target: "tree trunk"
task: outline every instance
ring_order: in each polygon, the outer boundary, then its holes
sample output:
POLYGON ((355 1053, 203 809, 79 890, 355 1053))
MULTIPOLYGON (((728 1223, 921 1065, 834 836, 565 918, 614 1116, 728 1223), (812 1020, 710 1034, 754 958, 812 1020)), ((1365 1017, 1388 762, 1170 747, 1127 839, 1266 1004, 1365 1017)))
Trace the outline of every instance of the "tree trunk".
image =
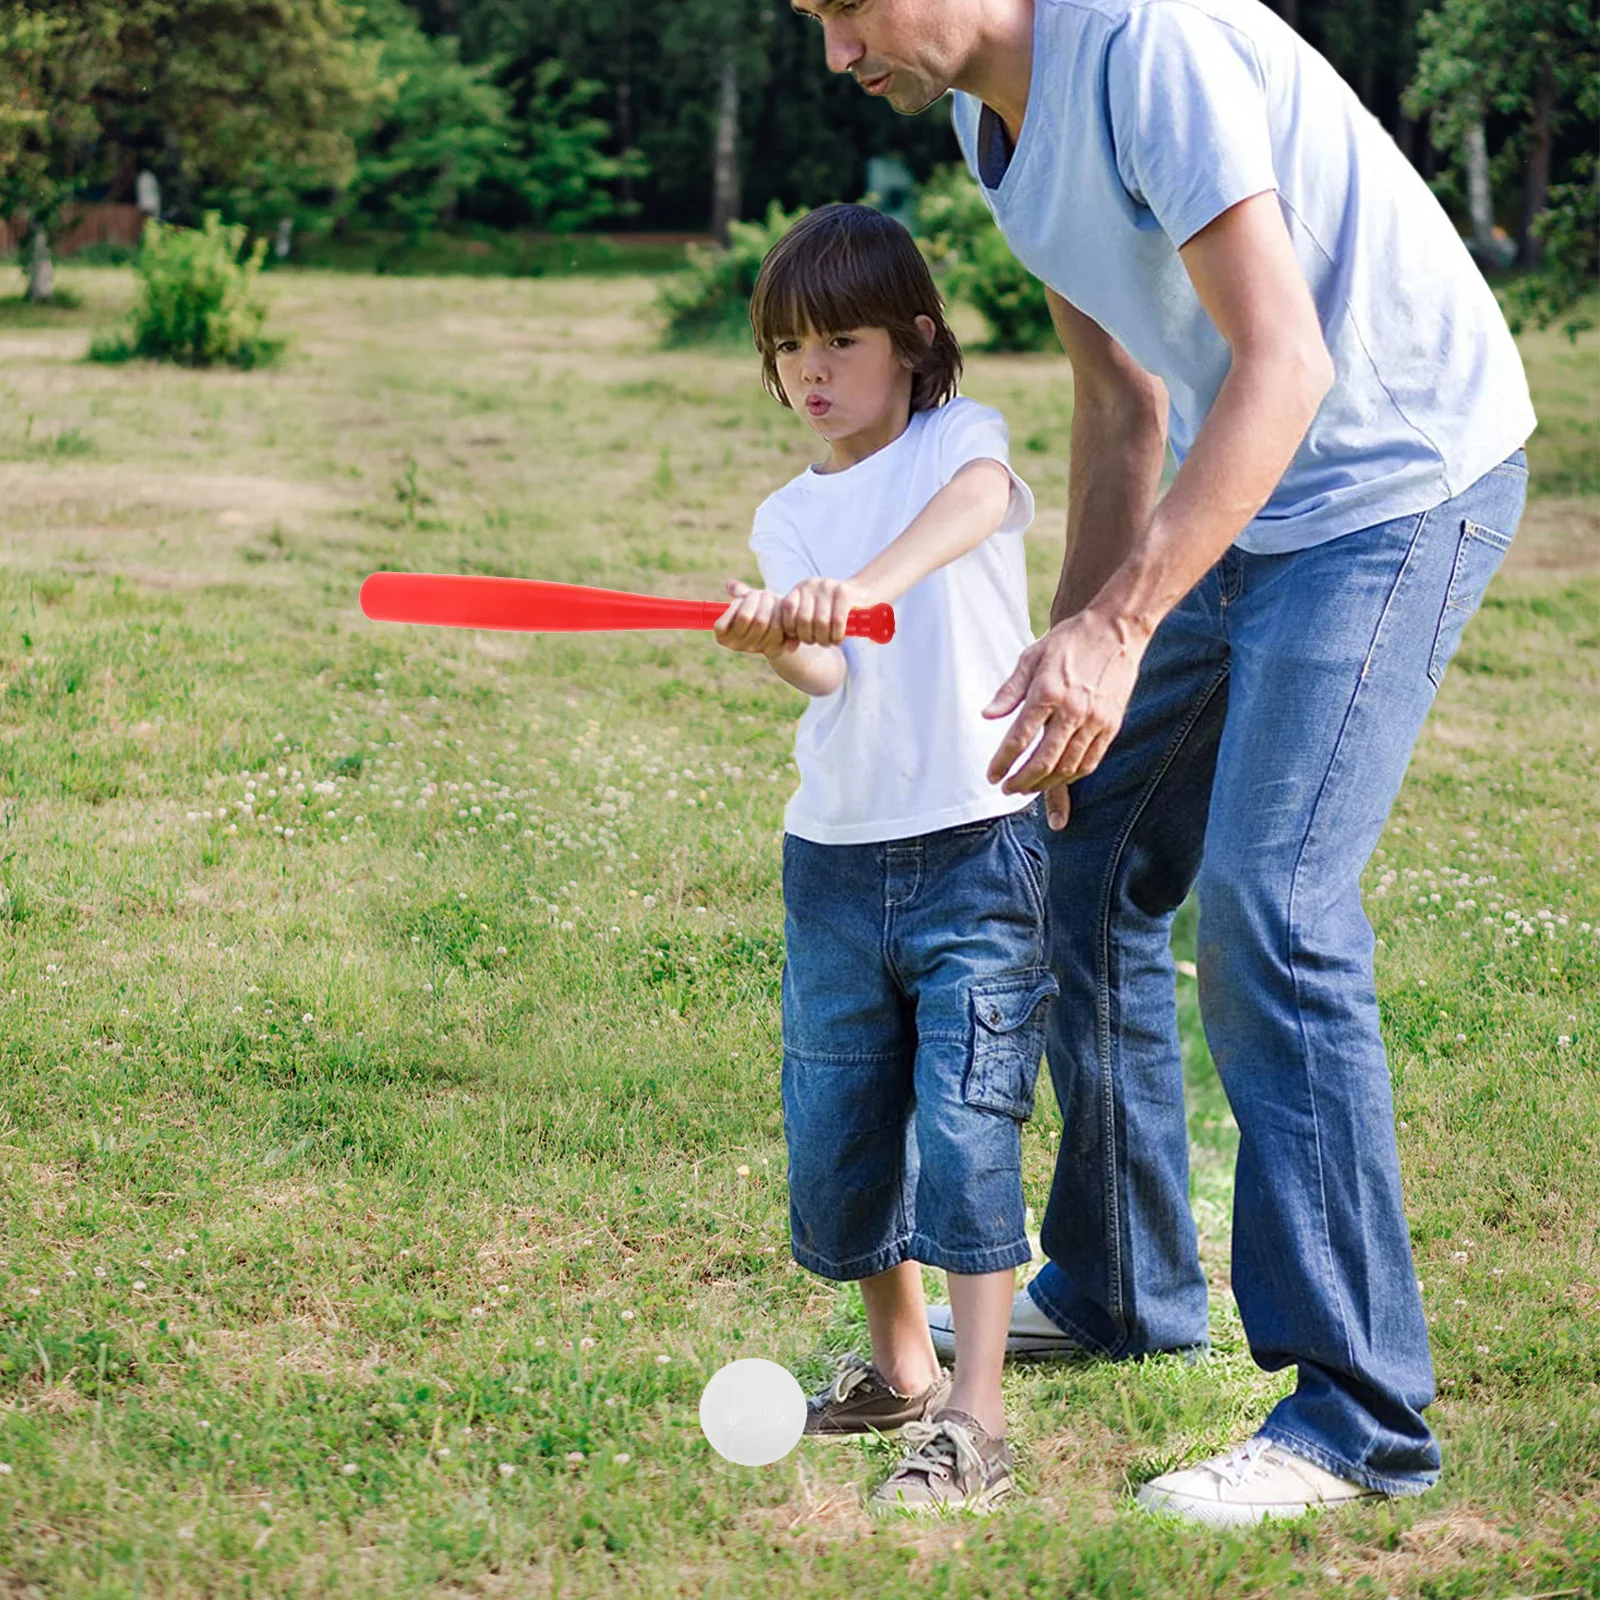
POLYGON ((719 88, 714 160, 711 230, 717 246, 726 247, 729 241, 729 224, 737 218, 739 210, 739 175, 737 161, 737 144, 739 105, 738 67, 730 50, 724 57, 719 88))
POLYGON ((29 299, 33 301, 50 301, 53 296, 53 263, 50 251, 48 235, 43 228, 35 227, 32 236, 32 247, 29 278, 29 299))
POLYGON ((1549 187, 1555 102, 1554 65, 1546 60, 1540 70, 1535 90, 1531 122, 1522 219, 1518 242, 1519 259, 1531 266, 1539 266, 1543 256, 1543 241, 1533 232, 1533 225, 1545 210, 1549 187))
MULTIPOLYGON (((631 110, 632 85, 631 78, 631 4, 624 0, 621 15, 619 77, 616 96, 617 110, 617 138, 620 151, 625 154, 631 148, 633 136, 631 110)), ((624 214, 631 214, 634 202, 633 174, 625 168, 620 181, 620 199, 624 214)))
POLYGON ((1489 166, 1484 123, 1479 117, 1469 125, 1466 133, 1464 154, 1466 167, 1468 204, 1475 250, 1480 262, 1486 263, 1491 259, 1493 250, 1493 213, 1489 177, 1489 166))

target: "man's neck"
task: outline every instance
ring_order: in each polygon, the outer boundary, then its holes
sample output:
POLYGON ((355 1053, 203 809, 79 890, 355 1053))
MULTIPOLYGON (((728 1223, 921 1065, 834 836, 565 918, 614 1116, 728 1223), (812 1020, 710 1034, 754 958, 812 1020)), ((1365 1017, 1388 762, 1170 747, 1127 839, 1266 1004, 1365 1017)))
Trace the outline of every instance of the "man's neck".
POLYGON ((1019 139, 1026 110, 1032 73, 1034 0, 990 0, 979 45, 952 85, 982 101, 999 116, 1013 144, 1019 139))

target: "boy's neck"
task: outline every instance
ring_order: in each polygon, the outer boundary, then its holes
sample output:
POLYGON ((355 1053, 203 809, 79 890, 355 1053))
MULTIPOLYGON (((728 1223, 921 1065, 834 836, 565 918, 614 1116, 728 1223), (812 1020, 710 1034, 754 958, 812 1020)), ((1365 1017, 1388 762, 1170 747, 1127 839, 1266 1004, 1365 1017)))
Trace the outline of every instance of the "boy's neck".
POLYGON ((827 475, 847 470, 887 447, 905 432, 912 414, 908 396, 876 422, 850 435, 830 441, 830 453, 825 461, 816 465, 813 470, 820 475, 827 475))

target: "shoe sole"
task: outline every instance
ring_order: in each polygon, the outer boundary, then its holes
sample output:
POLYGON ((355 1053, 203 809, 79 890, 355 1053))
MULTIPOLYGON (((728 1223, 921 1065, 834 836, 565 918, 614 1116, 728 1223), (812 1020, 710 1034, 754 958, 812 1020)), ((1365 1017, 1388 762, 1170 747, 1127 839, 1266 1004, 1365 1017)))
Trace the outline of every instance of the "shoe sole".
MULTIPOLYGON (((1005 1360, 1026 1362, 1060 1360, 1086 1356, 1087 1352, 1064 1335, 1058 1340, 1032 1335, 1007 1338, 1005 1360)), ((956 1353, 954 1335, 941 1330, 930 1329, 932 1343, 936 1354, 942 1363, 949 1364, 954 1362, 956 1353)))
POLYGON ((889 1518, 897 1517, 986 1516, 999 1509, 1014 1492, 1015 1483, 1008 1483, 985 1491, 974 1499, 960 1502, 940 1501, 910 1502, 869 1499, 867 1511, 874 1516, 889 1518))
POLYGON ((1366 1494, 1339 1501, 1245 1505, 1200 1500, 1150 1491, 1146 1486, 1135 1495, 1136 1504, 1145 1511, 1178 1520, 1215 1527, 1250 1526, 1269 1520, 1289 1520, 1383 1498, 1375 1494, 1366 1494))

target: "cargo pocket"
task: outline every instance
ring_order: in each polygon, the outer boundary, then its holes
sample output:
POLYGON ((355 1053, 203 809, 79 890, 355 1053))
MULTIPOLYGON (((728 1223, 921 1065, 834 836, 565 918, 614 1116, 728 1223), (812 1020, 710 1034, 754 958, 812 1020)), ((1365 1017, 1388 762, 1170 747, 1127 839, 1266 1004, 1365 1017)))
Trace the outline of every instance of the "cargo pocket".
POLYGON ((1043 968, 975 983, 970 990, 972 1033, 971 1053, 963 1095, 966 1104, 1024 1121, 1031 1117, 1038 1068, 1042 1057, 1048 1000, 1059 992, 1055 979, 1043 968))
POLYGON ((1460 641, 1466 622, 1477 608, 1491 579, 1498 568, 1511 542, 1509 537, 1468 520, 1463 519, 1449 587, 1437 626, 1427 673, 1435 689, 1439 688, 1446 668, 1460 641))

